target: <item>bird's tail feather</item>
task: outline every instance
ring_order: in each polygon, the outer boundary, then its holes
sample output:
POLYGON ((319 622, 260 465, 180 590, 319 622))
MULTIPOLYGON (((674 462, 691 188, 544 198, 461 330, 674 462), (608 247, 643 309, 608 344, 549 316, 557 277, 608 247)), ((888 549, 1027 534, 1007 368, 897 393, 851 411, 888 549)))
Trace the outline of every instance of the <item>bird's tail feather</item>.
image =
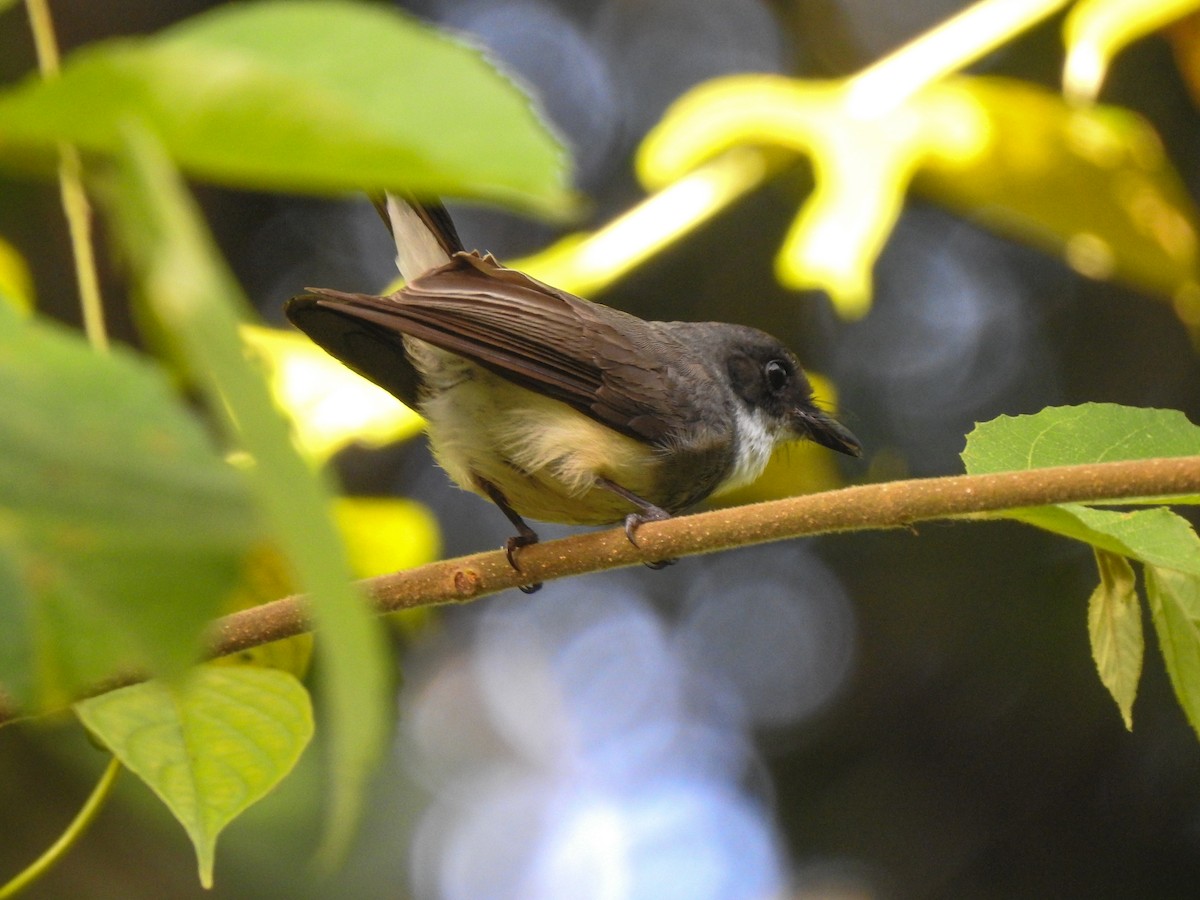
POLYGON ((439 202, 420 202, 406 194, 389 192, 374 203, 392 233, 397 252, 396 262, 402 278, 408 283, 424 274, 449 262, 453 254, 464 249, 449 214, 439 202))

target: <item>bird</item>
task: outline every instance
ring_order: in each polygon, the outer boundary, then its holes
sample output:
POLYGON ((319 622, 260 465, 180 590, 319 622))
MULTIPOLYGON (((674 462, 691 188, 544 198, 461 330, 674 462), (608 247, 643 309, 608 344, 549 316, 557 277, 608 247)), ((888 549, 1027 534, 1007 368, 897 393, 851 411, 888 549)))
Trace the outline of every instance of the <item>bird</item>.
POLYGON ((452 481, 494 503, 518 532, 504 544, 508 562, 519 572, 518 551, 539 539, 525 519, 577 525, 621 524, 634 545, 638 526, 683 512, 709 497, 757 479, 779 443, 806 439, 846 455, 861 457, 861 442, 817 403, 796 355, 774 337, 749 326, 709 322, 652 321, 572 295, 499 263, 491 254, 465 249, 442 203, 389 192, 375 202, 393 234, 403 286, 385 297, 312 287, 285 303, 286 318, 335 358, 423 415, 433 456, 452 481))

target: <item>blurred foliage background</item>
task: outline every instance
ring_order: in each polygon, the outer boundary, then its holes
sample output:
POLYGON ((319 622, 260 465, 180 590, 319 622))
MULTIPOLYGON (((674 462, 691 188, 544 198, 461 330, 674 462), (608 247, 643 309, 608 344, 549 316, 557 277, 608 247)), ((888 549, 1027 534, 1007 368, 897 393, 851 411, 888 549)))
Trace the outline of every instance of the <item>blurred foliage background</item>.
MULTIPOLYGON (((1090 550, 1015 525, 995 523, 795 542, 686 561, 664 573, 633 571, 551 584, 535 599, 507 595, 447 612, 403 634, 399 732, 346 871, 324 882, 306 868, 321 815, 317 749, 281 789, 229 828, 218 855, 215 897, 573 896, 796 897, 1193 896, 1200 874, 1200 746, 1173 699, 1158 657, 1151 653, 1129 734, 1093 671, 1083 614, 1096 574, 1090 550), (622 847, 636 893, 624 893, 603 861, 622 847)), ((911 195, 874 271, 873 309, 855 322, 840 317, 824 295, 779 286, 774 256, 813 178, 803 167, 786 171, 597 297, 643 317, 733 320, 773 331, 835 386, 842 417, 869 448, 865 464, 841 471, 847 481, 958 473, 964 434, 979 420, 1090 400, 1178 408, 1200 421, 1200 365, 1179 305, 1081 274, 1061 259, 997 235, 935 203, 937 184, 911 195)), ((744 71, 822 77, 850 75, 965 5, 951 0, 590 0, 414 0, 404 8, 470 36, 531 89, 573 153, 576 184, 591 202, 581 227, 596 227, 641 199, 631 158, 671 101, 701 80, 744 71)), ((196 187, 221 247, 265 319, 280 324, 282 301, 307 284, 375 292, 394 277, 388 235, 365 200, 326 201, 196 187)), ((31 896, 200 897, 187 840, 141 785, 128 778, 92 833, 31 896)), ((0 731, 0 871, 14 871, 54 838, 104 764, 75 729, 0 731)), ((336 467, 349 494, 414 498, 436 514, 445 555, 498 547, 509 532, 503 517, 451 486, 419 441, 343 451, 336 467)), ((1200 117, 1180 61, 1196 58, 1194 29, 1139 41, 1119 57, 1100 99, 1137 110, 1152 123, 1193 198, 1200 187, 1200 117)), ((53 185, 0 179, 0 231, 31 264, 40 310, 74 323, 78 315, 65 228, 53 185)), ((64 50, 104 36, 149 32, 211 5, 180 0, 73 0, 53 5, 64 50)), ((563 228, 474 206, 452 207, 465 243, 511 260, 545 248, 563 228)), ((1059 17, 992 53, 971 70, 1059 89, 1063 56, 1059 17)), ((12 81, 35 67, 20 8, 0 13, 0 77, 12 81)), ((108 314, 118 340, 137 342, 127 311, 113 303, 108 314)), ((102 254, 108 296, 120 294, 121 272, 102 254)))

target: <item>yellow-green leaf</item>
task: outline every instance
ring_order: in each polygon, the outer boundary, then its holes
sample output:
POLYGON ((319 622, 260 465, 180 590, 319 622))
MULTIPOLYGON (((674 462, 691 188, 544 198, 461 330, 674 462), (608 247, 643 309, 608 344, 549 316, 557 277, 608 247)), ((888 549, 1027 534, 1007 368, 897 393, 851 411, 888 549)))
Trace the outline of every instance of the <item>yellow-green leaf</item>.
POLYGON ((385 391, 355 373, 329 355, 305 336, 298 333, 254 325, 242 325, 241 337, 265 363, 273 396, 277 405, 290 415, 298 445, 314 460, 324 462, 339 450, 353 443, 377 446, 406 439, 419 433, 423 427, 422 418, 385 391))
POLYGON ((1144 119, 1129 110, 1106 106, 1078 107, 1067 103, 1060 95, 1028 83, 1000 78, 966 78, 954 80, 986 123, 987 138, 976 155, 929 156, 916 185, 936 200, 972 216, 993 229, 1057 255, 1082 274, 1098 279, 1117 278, 1145 291, 1176 301, 1186 311, 1200 303, 1197 211, 1181 179, 1166 156, 1156 132, 1144 119))
POLYGON ((913 173, 932 158, 944 156, 955 160, 980 153, 989 125, 974 102, 956 85, 936 84, 897 105, 884 105, 865 111, 853 80, 820 82, 758 75, 713 79, 688 93, 671 107, 643 143, 638 156, 639 177, 650 187, 662 187, 716 156, 744 144, 772 146, 811 157, 816 186, 787 235, 775 265, 781 281, 790 287, 826 289, 843 316, 860 317, 869 307, 874 263, 896 220, 913 173))
POLYGON ((28 711, 64 704, 122 668, 147 669, 161 676, 181 672, 197 657, 201 632, 235 582, 243 553, 262 533, 245 479, 222 459, 200 422, 188 412, 161 369, 119 347, 98 355, 77 333, 35 317, 24 317, 0 303, 0 557, 0 686, 28 711))
POLYGON ((476 50, 384 4, 320 0, 226 3, 148 37, 124 38, 89 45, 67 56, 60 77, 44 81, 34 77, 0 96, 0 161, 23 163, 31 159, 52 172, 59 142, 68 142, 92 153, 121 154, 123 122, 140 120, 157 135, 178 165, 190 174, 233 186, 327 193, 404 186, 415 191, 473 196, 547 211, 564 209, 568 201, 563 153, 526 96, 476 50))
POLYGON ((1140 608, 1137 597, 1134 571, 1124 557, 1097 549, 1096 556, 1101 581, 1090 597, 1088 611, 1088 628, 1092 654, 1101 680, 1116 702, 1127 729, 1132 730, 1132 710, 1142 669, 1144 646, 1140 608))
MULTIPOLYGON (((352 568, 358 577, 367 578, 391 572, 406 570, 434 560, 440 552, 441 540, 437 519, 427 507, 415 501, 390 498, 351 497, 339 499, 336 505, 336 518, 347 547, 352 568)), ((388 618, 392 625, 414 632, 423 627, 429 620, 432 611, 428 608, 417 608, 396 613, 388 618)))
POLYGON ((1097 548, 1154 565, 1178 570, 1200 576, 1200 540, 1188 521, 1165 507, 1119 511, 1096 509, 1079 503, 1010 510, 994 514, 997 518, 1012 518, 1073 539, 1086 542, 1097 548))
POLYGON ((294 677, 279 670, 205 665, 195 669, 186 680, 174 687, 153 681, 117 690, 76 704, 75 710, 89 731, 163 800, 188 833, 196 851, 201 882, 206 888, 212 885, 215 844, 220 831, 239 814, 270 791, 293 767, 313 734, 313 717, 308 693, 294 677))
POLYGON ((1064 23, 1064 39, 1067 49, 1063 75, 1064 93, 1078 101, 1092 101, 1098 94, 1112 60, 1127 45, 1200 8, 1200 0, 1080 0, 1071 10, 1064 23))
MULTIPOLYGON (((1004 416, 978 425, 968 436, 962 457, 969 475, 1111 461, 1200 455, 1200 429, 1178 411, 1132 408, 1111 404, 1091 403, 1073 407, 1053 407, 1032 415, 1004 416)), ((1012 518, 1087 543, 1099 549, 1154 565, 1200 575, 1200 541, 1188 521, 1163 507, 1117 512, 1079 504, 1058 505, 1007 510, 991 514, 999 518, 1012 518)), ((1197 503, 1200 497, 1189 495, 1164 498, 1124 498, 1120 503, 1197 503)))
POLYGON ((871 102, 857 79, 817 82, 769 76, 737 76, 704 83, 676 102, 641 145, 637 171, 650 187, 661 187, 720 154, 745 145, 773 147, 811 158, 815 183, 776 260, 779 278, 790 287, 826 289, 843 316, 862 315, 869 305, 872 267, 894 224, 911 181, 946 205, 968 212, 996 230, 1063 256, 1070 265, 1092 278, 1118 277, 1142 289, 1173 299, 1189 316, 1200 303, 1198 214, 1152 127, 1131 111, 1109 107, 1076 108, 1054 93, 1024 82, 994 78, 955 78, 933 83, 895 102, 871 102))
MULTIPOLYGON (((969 474, 980 474, 1056 466, 1143 459, 1200 455, 1200 429, 1178 410, 1129 407, 1108 403, 1086 403, 1075 406, 1046 408, 1034 414, 1015 416, 1004 415, 977 425, 968 436, 961 457, 969 474)), ((1200 503, 1200 496, 1170 497, 1171 503, 1200 503)), ((1127 498, 1124 503, 1145 501, 1127 498)))
POLYGON ((27 265, 22 257, 8 242, 0 238, 0 301, 21 312, 30 312, 33 307, 33 294, 32 279, 27 265))
POLYGON ((365 578, 415 567, 436 559, 440 548, 440 536, 436 519, 427 507, 415 501, 391 498, 348 497, 338 499, 335 510, 337 521, 349 552, 352 568, 358 577, 365 578))
POLYGON ((1153 621, 1170 680, 1190 724, 1200 735, 1200 576, 1152 566, 1146 568, 1146 586, 1153 621))
POLYGON ((329 487, 296 450, 285 420, 272 400, 265 378, 241 345, 238 316, 249 306, 218 254, 190 195, 160 147, 147 131, 130 127, 125 157, 107 196, 118 236, 137 273, 147 318, 156 322, 217 414, 223 415, 231 444, 244 450, 260 513, 310 602, 317 622, 317 652, 322 661, 322 696, 329 708, 332 799, 327 848, 331 855, 344 849, 356 825, 367 778, 382 752, 389 706, 387 696, 389 685, 383 630, 354 586, 342 542, 332 521, 329 487))

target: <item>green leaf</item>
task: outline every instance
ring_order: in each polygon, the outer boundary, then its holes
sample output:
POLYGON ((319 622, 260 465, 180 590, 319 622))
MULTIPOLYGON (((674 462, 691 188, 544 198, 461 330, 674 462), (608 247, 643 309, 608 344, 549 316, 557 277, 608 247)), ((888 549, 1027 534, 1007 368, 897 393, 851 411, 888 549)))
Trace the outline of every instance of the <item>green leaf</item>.
POLYGON ((1141 673, 1144 650, 1141 613, 1136 592, 1134 571, 1125 558, 1099 549, 1096 556, 1101 581, 1090 597, 1088 611, 1088 630, 1093 657, 1101 680, 1116 702, 1127 729, 1132 730, 1132 710, 1141 673))
POLYGON ((997 516, 1015 519, 1073 539, 1084 541, 1100 549, 1147 563, 1200 575, 1200 540, 1188 521, 1164 507, 1130 511, 1101 510, 1078 504, 1061 505, 1011 510, 997 516))
POLYGON ((0 156, 19 163, 32 153, 47 163, 62 140, 102 154, 120 154, 122 122, 141 120, 156 133, 173 159, 189 174, 234 186, 324 193, 402 187, 425 193, 470 196, 547 211, 564 210, 567 196, 562 151, 524 95, 474 50, 409 17, 378 4, 312 0, 227 4, 150 37, 114 40, 86 47, 70 55, 60 77, 46 82, 32 78, 0 99, 0 156))
MULTIPOLYGON (((1079 406, 1047 408, 1036 414, 1012 417, 1005 416, 977 425, 969 435, 962 456, 968 474, 981 474, 1065 465, 1195 455, 1200 454, 1200 428, 1190 422, 1183 413, 1173 410, 1135 408, 1105 403, 1088 403, 1079 406)), ((1171 497, 1171 502, 1200 503, 1200 497, 1171 497)))
POLYGON ((1200 734, 1200 577, 1157 567, 1146 567, 1146 583, 1151 613, 1168 674, 1176 694, 1192 727, 1200 734))
POLYGON ((236 581, 242 555, 259 531, 243 478, 219 457, 198 422, 185 412, 161 371, 117 347, 109 354, 96 354, 73 332, 24 317, 0 303, 0 499, 0 684, 25 708, 43 708, 64 703, 123 668, 148 668, 163 675, 181 671, 199 654, 199 635, 236 581))
POLYGON ((267 794, 293 767, 313 735, 313 717, 308 693, 294 677, 280 670, 207 665, 198 667, 175 688, 160 682, 150 682, 116 690, 76 704, 74 708, 86 727, 128 768, 148 784, 184 826, 196 850, 201 884, 211 888, 216 839, 223 828, 244 810, 267 794))
MULTIPOLYGON (((1200 454, 1200 430, 1179 411, 1131 408, 1110 404, 1091 403, 1075 407, 1048 408, 1036 414, 1014 417, 1004 416, 977 426, 969 435, 962 457, 969 475, 1066 465, 1200 454)), ((1200 541, 1188 522, 1165 508, 1120 512, 1102 510, 1079 504, 1061 505, 1008 510, 991 515, 1015 519, 1090 544, 1099 549, 1154 565, 1200 574, 1200 541)), ((1170 503, 1200 503, 1199 496, 1170 496, 1170 503)), ((1163 498, 1121 499, 1121 503, 1162 502, 1163 498)))
POLYGON ((1002 416, 977 426, 968 436, 962 456, 969 474, 978 474, 1075 464, 1200 454, 1200 430, 1180 411, 1129 407, 1107 403, 1088 403, 1077 406, 1047 408, 1033 415, 1002 416))
POLYGON ((968 92, 989 124, 989 138, 975 155, 931 157, 920 174, 917 187, 940 202, 974 216, 989 227, 1063 257, 1073 268, 1093 278, 1117 277, 1138 288, 1169 298, 1199 295, 1197 211, 1151 125, 1126 109, 1105 106, 1085 107, 1070 104, 1058 94, 1027 83, 1007 79, 973 78, 952 81, 968 92))
POLYGON ((148 315, 175 343, 182 362, 205 393, 215 412, 224 413, 231 440, 251 458, 249 470, 261 512, 274 540, 296 574, 299 585, 309 596, 318 627, 317 650, 322 662, 324 699, 328 702, 333 796, 329 852, 341 849, 349 839, 358 816, 364 784, 384 746, 388 683, 383 630, 353 586, 344 550, 331 516, 330 491, 293 446, 286 420, 274 405, 262 371, 251 361, 239 335, 238 312, 246 301, 219 257, 192 199, 160 147, 147 132, 131 130, 126 158, 108 195, 117 235, 137 274, 148 315))

